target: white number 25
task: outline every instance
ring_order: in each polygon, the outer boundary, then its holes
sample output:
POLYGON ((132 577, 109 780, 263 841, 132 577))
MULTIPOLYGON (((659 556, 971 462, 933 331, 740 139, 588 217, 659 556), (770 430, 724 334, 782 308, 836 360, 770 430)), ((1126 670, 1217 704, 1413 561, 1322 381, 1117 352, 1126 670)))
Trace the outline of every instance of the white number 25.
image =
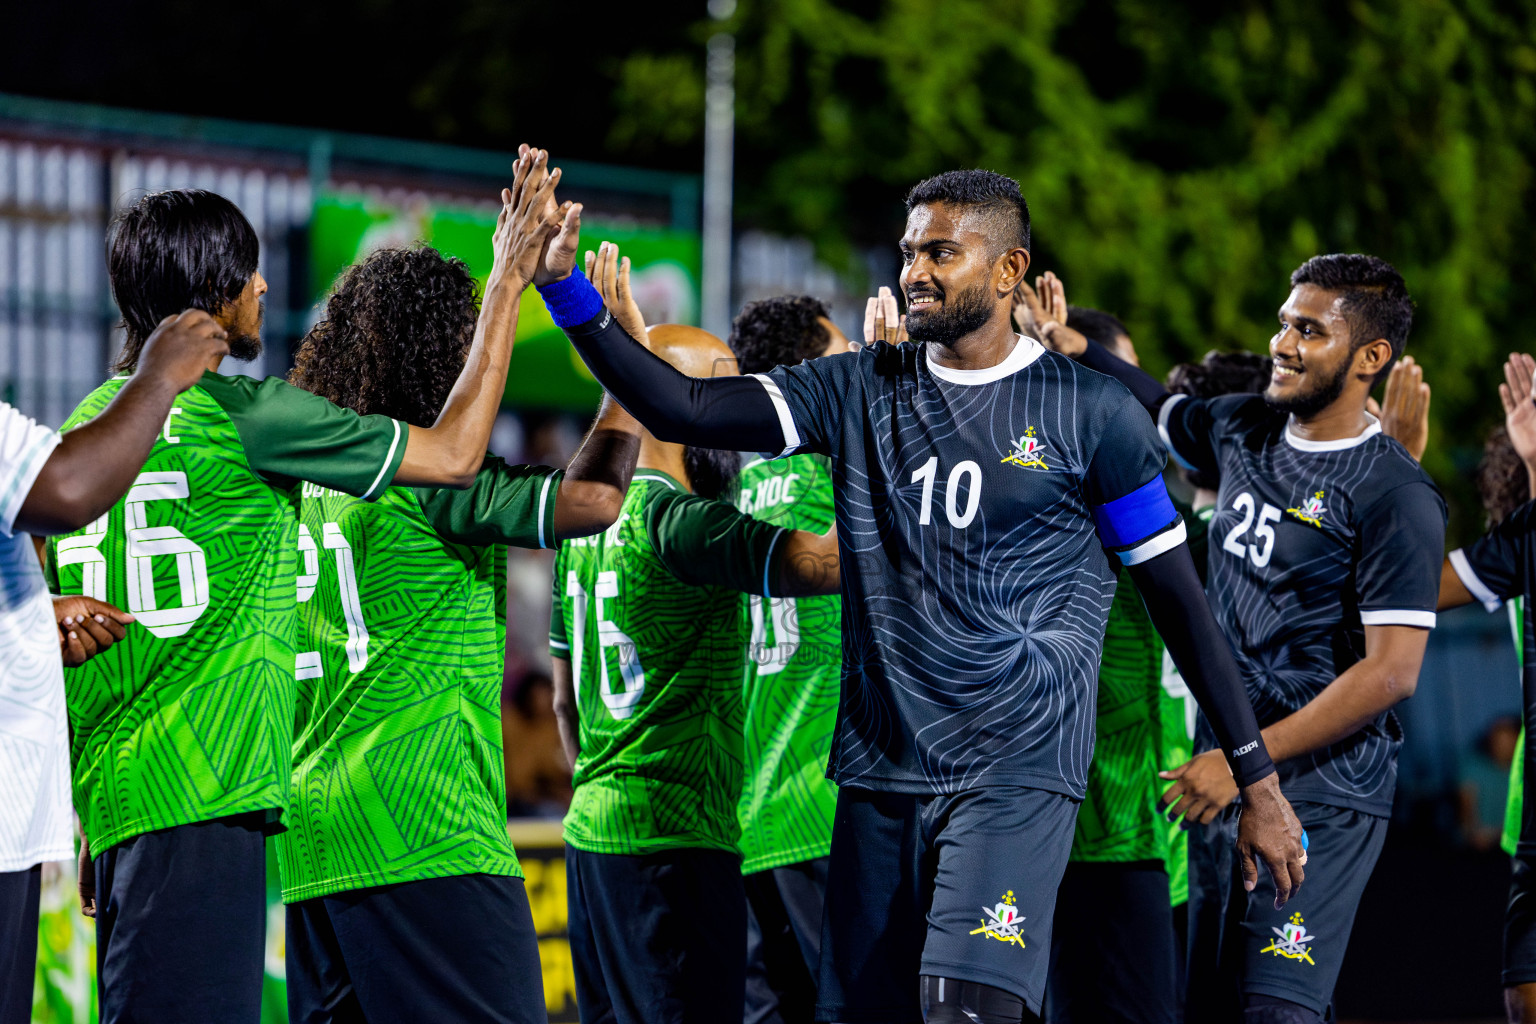
POLYGON ((1268 565, 1273 554, 1276 536, 1272 523, 1280 521, 1282 513, 1280 509, 1267 503, 1263 504, 1255 522, 1256 501, 1250 493, 1243 492, 1234 499, 1232 507, 1243 512, 1243 518, 1225 537, 1222 546, 1225 551, 1240 558, 1249 557, 1256 567, 1263 568, 1268 565), (1255 540, 1245 545, 1242 539, 1252 525, 1255 540))

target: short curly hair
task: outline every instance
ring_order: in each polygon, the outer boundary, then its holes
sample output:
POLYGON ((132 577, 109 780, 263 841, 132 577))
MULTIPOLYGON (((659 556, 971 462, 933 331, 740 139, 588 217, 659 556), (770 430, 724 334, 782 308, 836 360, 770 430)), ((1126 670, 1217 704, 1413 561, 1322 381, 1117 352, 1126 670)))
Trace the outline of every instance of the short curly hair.
POLYGON ((747 303, 733 322, 727 344, 737 358, 739 372, 743 374, 762 373, 781 365, 790 366, 820 355, 831 341, 831 335, 819 318, 830 318, 830 310, 825 302, 807 295, 777 297, 747 303))
POLYGON ((1481 500, 1491 526, 1499 524, 1529 498, 1529 479, 1522 459, 1515 450, 1505 427, 1500 424, 1489 436, 1485 444, 1482 458, 1477 466, 1475 478, 1481 500))
POLYGON ((289 379, 295 385, 361 414, 384 414, 420 427, 432 426, 461 371, 473 339, 479 308, 476 284, 466 263, 428 246, 380 249, 342 274, 325 307, 324 317, 302 338, 289 379))

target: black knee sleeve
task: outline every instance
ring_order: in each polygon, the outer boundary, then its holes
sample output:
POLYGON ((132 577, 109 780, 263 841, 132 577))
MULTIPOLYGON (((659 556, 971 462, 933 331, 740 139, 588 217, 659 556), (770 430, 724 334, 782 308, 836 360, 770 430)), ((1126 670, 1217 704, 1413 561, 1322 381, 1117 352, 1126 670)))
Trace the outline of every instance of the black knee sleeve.
POLYGON ((1323 1024, 1324 1018, 1315 1011, 1293 1002, 1276 997, 1260 994, 1244 994, 1243 1024, 1323 1024))
POLYGON ((1029 1024, 1040 1019, 1027 1011, 1023 999, 1002 989, 981 983, 925 975, 920 977, 922 1008, 926 1024, 1029 1024))

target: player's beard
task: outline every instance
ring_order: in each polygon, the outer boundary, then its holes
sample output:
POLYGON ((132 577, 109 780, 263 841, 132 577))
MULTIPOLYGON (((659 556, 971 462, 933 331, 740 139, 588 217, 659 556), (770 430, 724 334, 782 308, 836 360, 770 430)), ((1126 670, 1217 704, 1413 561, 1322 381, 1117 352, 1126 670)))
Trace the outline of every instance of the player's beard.
POLYGON ((686 446, 683 455, 684 466, 693 492, 705 498, 718 498, 729 490, 740 472, 741 458, 738 452, 686 446))
POLYGON ((955 341, 983 327, 995 312, 996 304, 991 298, 989 283, 983 282, 975 287, 950 295, 941 295, 942 303, 937 311, 908 312, 906 322, 907 334, 910 339, 921 342, 934 342, 950 347, 955 341))
MULTIPOLYGON (((1319 377, 1312 386, 1284 399, 1278 399, 1271 396, 1267 388, 1263 394, 1264 399, 1269 406, 1276 411, 1304 418, 1317 414, 1337 400, 1342 393, 1347 382, 1351 367, 1351 360, 1346 358, 1331 377, 1319 377)), ((1310 377, 1314 371, 1309 370, 1306 374, 1310 377)))
POLYGON ((262 352, 262 343, 260 337, 260 330, 264 317, 265 304, 261 303, 258 307, 258 313, 254 329, 237 334, 231 333, 228 339, 229 354, 234 360, 249 361, 256 359, 262 352))

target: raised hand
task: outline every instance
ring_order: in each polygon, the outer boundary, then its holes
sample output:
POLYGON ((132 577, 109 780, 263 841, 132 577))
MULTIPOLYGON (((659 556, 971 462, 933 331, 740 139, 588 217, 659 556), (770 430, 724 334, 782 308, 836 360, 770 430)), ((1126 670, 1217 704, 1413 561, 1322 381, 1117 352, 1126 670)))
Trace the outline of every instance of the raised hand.
POLYGON ((1499 385, 1499 394, 1506 414, 1505 425, 1512 445, 1529 468, 1536 462, 1536 403, 1533 399, 1533 376, 1536 372, 1536 359, 1527 354, 1515 353, 1510 356, 1504 367, 1506 383, 1499 385))
POLYGON ((875 296, 867 300, 864 324, 864 345, 872 345, 879 342, 898 344, 908 340, 906 332, 906 316, 899 314, 896 297, 889 287, 881 286, 875 296))
MULTIPOLYGON (((1427 448, 1428 419, 1431 394, 1430 386, 1422 381, 1422 367, 1406 354, 1394 366, 1389 374, 1379 412, 1383 433, 1399 441, 1418 462, 1427 448)), ((1527 376, 1527 388, 1531 382, 1527 376)))
POLYGON ((630 287, 630 261, 628 257, 620 258, 617 245, 604 240, 595 254, 589 250, 586 255, 586 274, 601 295, 606 305, 625 332, 642 344, 648 344, 647 330, 638 304, 634 301, 630 287))
POLYGON ((493 264, 490 285, 508 284, 520 293, 533 279, 539 267, 546 245, 557 231, 563 212, 553 195, 561 176, 560 168, 547 169, 548 155, 546 151, 522 147, 515 167, 512 188, 502 190, 503 207, 498 217, 493 237, 493 264))
POLYGON ((66 667, 77 667, 124 638, 126 634, 126 626, 136 621, 134 616, 104 602, 82 595, 54 596, 53 605, 58 628, 63 662, 66 667))
POLYGON ((559 206, 559 229, 548 238, 532 281, 537 285, 546 285, 566 278, 574 269, 579 246, 580 217, 583 207, 580 203, 565 202, 559 206))
POLYGON ((1062 282, 1052 272, 1038 277, 1034 288, 1025 280, 1021 280, 1015 291, 1013 314, 1015 326, 1022 333, 1036 338, 1053 351, 1074 358, 1081 356, 1086 349, 1087 339, 1079 332, 1067 326, 1067 306, 1062 282))
POLYGON ((160 379, 173 386, 178 394, 197 384, 205 371, 216 365, 229 352, 227 333, 208 312, 196 309, 189 309, 163 319, 145 342, 134 375, 147 380, 160 379))

